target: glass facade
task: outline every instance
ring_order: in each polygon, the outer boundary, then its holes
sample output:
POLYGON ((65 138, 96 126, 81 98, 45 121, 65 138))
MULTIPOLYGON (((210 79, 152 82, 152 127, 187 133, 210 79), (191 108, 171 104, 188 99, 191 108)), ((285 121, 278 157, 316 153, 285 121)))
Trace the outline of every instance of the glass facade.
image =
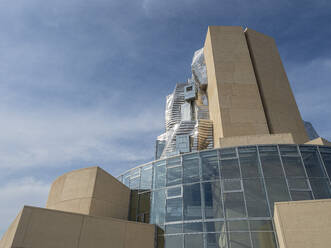
POLYGON ((278 247, 274 232, 273 216, 274 202, 331 198, 330 178, 331 174, 331 147, 308 145, 263 145, 209 150, 187 154, 156 161, 135 168, 123 174, 118 179, 132 189, 130 219, 132 220, 155 224, 158 226, 158 247, 173 248, 274 248, 278 247))

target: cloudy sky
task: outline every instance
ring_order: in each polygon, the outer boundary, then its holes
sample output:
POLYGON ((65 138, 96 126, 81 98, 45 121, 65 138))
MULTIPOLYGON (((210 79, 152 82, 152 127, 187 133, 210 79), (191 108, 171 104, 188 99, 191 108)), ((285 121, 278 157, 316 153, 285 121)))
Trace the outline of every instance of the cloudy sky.
POLYGON ((239 25, 257 30, 275 38, 304 120, 310 120, 321 136, 331 139, 331 85, 330 81, 331 75, 331 0, 276 0, 114 0, 0 0, 0 237, 23 205, 44 206, 51 182, 59 175, 77 168, 98 165, 116 175, 136 165, 152 160, 154 152, 154 138, 163 131, 165 96, 170 93, 176 83, 186 81, 190 74, 190 65, 193 52, 202 47, 208 25, 239 25))

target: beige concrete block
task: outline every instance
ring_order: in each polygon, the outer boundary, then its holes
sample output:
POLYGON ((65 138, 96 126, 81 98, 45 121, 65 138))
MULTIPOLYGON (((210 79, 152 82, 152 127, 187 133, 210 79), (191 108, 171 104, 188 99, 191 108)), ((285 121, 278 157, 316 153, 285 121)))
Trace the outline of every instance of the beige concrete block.
POLYGON ((275 42, 273 38, 250 29, 246 29, 245 33, 257 80, 259 87, 265 114, 266 114, 269 128, 270 134, 287 133, 292 133, 294 139, 296 143, 301 144, 305 143, 308 139, 305 128, 293 94, 275 42))
POLYGON ((305 144, 320 145, 331 146, 331 142, 330 142, 327 140, 321 137, 320 137, 318 138, 317 138, 313 140, 306 142, 305 144))
POLYGON ((331 240, 331 199, 324 200, 300 201, 275 203, 275 211, 274 218, 277 235, 279 242, 280 248, 322 248, 329 247, 331 240))
POLYGON ((83 216, 75 214, 30 207, 24 207, 31 212, 30 216, 26 223, 21 225, 24 234, 21 239, 17 242, 15 242, 14 247, 52 248, 65 247, 77 247, 81 228, 83 221, 83 216))
POLYGON ((155 226, 148 224, 133 222, 105 217, 96 217, 79 214, 53 210, 25 206, 1 240, 0 244, 0 248, 80 248, 101 248, 105 247, 136 248, 154 248, 155 226))
POLYGON ((125 240, 125 248, 137 247, 138 248, 154 248, 155 236, 155 226, 147 224, 146 224, 131 223, 127 225, 127 228, 125 240))
POLYGON ((121 204, 129 205, 130 194, 130 190, 123 184, 111 175, 105 171, 100 168, 99 167, 97 174, 97 178, 94 191, 93 196, 96 199, 102 200, 110 202, 115 202, 121 204))
POLYGON ((47 204, 47 208, 52 209, 77 213, 111 217, 125 219, 128 217, 130 196, 130 189, 124 185, 115 178, 97 166, 78 170, 67 173, 58 178, 52 185, 47 204))
POLYGON ((79 244, 79 248, 95 248, 93 247, 102 248, 117 247, 121 248, 124 247, 125 239, 126 227, 127 223, 123 221, 117 221, 113 219, 102 218, 98 217, 85 217, 84 224, 83 226, 79 244))
POLYGON ((97 167, 94 167, 90 168, 85 168, 80 170, 67 173, 63 187, 61 199, 62 201, 74 199, 79 198, 92 197, 93 195, 94 188, 96 177, 97 169, 98 171, 97 167))
POLYGON ((208 80, 208 95, 210 118, 213 122, 214 126, 214 142, 215 147, 219 147, 219 138, 242 135, 265 134, 269 133, 267 124, 259 92, 244 33, 241 27, 209 26, 204 49, 208 80), (237 133, 233 131, 233 125, 237 125, 239 132, 237 133), (258 125, 249 125, 254 122, 258 125))

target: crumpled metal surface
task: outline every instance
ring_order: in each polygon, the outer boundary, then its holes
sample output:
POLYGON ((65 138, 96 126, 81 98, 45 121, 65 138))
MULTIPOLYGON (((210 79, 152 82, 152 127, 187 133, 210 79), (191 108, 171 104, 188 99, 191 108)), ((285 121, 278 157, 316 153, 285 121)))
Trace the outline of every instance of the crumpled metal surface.
POLYGON ((178 154, 179 152, 176 147, 176 135, 189 135, 190 139, 190 151, 195 151, 213 148, 213 124, 209 117, 208 97, 206 92, 207 80, 207 74, 203 51, 203 48, 195 52, 193 57, 191 66, 192 72, 192 77, 188 79, 188 83, 183 83, 177 84, 172 94, 168 95, 166 99, 165 124, 166 132, 158 137, 157 140, 164 148, 160 157, 160 158, 164 158, 178 154), (197 90, 197 98, 185 101, 184 88, 189 85, 194 85, 197 90))
POLYGON ((208 84, 207 75, 207 71, 204 56, 203 47, 195 52, 193 57, 191 66, 192 72, 192 77, 199 85, 203 86, 208 84))
POLYGON ((320 137, 318 133, 317 133, 315 129, 311 123, 307 121, 304 121, 304 126, 306 130, 308 136, 310 140, 316 139, 316 138, 320 137))

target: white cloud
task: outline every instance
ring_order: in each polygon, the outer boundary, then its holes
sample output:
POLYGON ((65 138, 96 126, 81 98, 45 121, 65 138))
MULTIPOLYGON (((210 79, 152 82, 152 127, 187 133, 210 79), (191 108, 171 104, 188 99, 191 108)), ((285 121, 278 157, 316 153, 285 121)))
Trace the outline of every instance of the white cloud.
POLYGON ((18 214, 20 210, 24 205, 28 205, 41 207, 45 207, 46 202, 50 186, 50 184, 37 180, 34 178, 21 178, 21 179, 13 181, 8 182, 4 185, 0 186, 0 221, 0 238, 5 231, 6 231, 10 224, 18 214))
MULTIPOLYGON (((71 110, 59 109, 54 112, 38 112, 38 108, 31 112, 18 111, 11 108, 11 112, 5 111, 0 111, 1 120, 0 125, 0 169, 8 168, 15 170, 25 167, 37 166, 59 166, 67 164, 71 161, 98 161, 101 157, 103 161, 112 161, 116 160, 131 161, 150 158, 152 155, 152 151, 146 151, 147 148, 141 145, 139 149, 134 150, 130 144, 119 145, 119 140, 125 139, 129 142, 139 142, 138 138, 154 132, 159 132, 162 128, 163 111, 151 107, 151 109, 142 109, 141 112, 132 114, 105 111, 101 109, 95 108, 87 110, 82 109, 78 110, 71 110)), ((111 109, 116 107, 108 107, 111 109)))

